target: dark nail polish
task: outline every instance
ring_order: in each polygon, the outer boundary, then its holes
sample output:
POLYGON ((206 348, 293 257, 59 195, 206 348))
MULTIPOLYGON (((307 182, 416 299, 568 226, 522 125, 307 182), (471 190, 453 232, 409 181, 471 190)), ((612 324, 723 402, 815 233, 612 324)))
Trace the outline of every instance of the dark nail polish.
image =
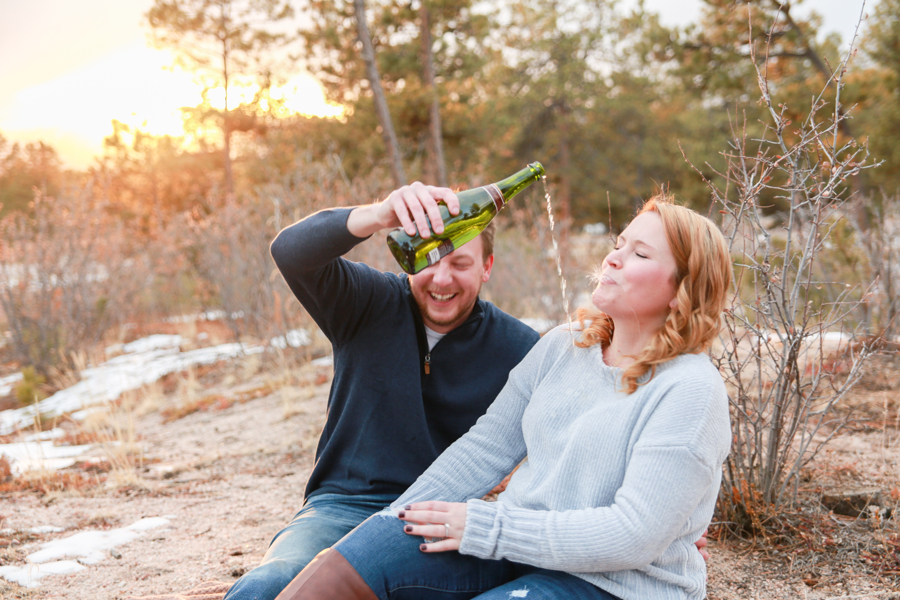
POLYGON ((408 506, 403 507, 407 510, 411 510, 411 505, 406 505, 408 506))
POLYGON ((425 544, 421 544, 420 546, 420 550, 423 551, 427 551, 427 545, 425 544))
POLYGON ((398 517, 401 519, 405 518, 405 511, 399 511, 398 513, 398 517))
POLYGON ((406 526, 405 525, 404 530, 405 532, 410 533, 412 532, 412 526, 408 526, 410 525, 406 526))

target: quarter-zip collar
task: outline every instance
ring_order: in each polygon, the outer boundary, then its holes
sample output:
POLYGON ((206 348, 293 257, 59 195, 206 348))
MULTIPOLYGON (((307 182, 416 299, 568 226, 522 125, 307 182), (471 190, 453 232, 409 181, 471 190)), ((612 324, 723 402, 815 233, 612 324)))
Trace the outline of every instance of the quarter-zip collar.
MULTIPOLYGON (((416 331, 416 337, 420 356, 421 372, 423 380, 430 374, 432 368, 431 361, 431 352, 428 348, 428 344, 421 312, 410 289, 408 277, 404 277, 404 281, 407 301, 413 314, 416 331)), ((448 337, 459 335, 461 332, 477 326, 484 319, 484 304, 478 295, 470 314, 464 322, 446 334, 435 346, 441 345, 448 337)))

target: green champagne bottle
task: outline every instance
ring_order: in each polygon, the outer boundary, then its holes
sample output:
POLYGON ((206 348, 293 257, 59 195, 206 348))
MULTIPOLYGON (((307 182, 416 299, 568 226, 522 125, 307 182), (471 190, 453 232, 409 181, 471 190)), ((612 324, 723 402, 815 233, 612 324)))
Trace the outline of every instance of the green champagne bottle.
POLYGON ((533 162, 524 169, 499 182, 457 193, 460 209, 458 215, 452 216, 443 201, 439 202, 439 209, 444 225, 444 232, 439 235, 432 233, 431 237, 424 239, 418 234, 410 236, 401 227, 390 232, 387 237, 387 243, 392 253, 403 270, 409 274, 415 274, 436 263, 443 257, 476 237, 500 211, 510 199, 543 176, 545 171, 541 163, 533 162))

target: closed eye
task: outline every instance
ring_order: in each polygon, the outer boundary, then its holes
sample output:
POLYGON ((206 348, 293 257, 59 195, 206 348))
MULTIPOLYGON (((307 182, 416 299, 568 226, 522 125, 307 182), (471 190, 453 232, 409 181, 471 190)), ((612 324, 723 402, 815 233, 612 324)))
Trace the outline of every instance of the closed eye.
MULTIPOLYGON (((646 259, 649 257, 639 252, 635 252, 635 255, 641 258, 646 259)), ((618 251, 623 247, 616 245, 618 246, 614 247, 614 251, 618 251)))

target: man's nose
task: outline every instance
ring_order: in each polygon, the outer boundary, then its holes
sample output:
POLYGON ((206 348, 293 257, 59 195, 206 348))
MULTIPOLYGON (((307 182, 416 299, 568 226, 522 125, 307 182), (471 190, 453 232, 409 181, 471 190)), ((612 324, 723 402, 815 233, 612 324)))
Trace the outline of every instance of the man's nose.
POLYGON ((452 278, 449 263, 441 259, 435 267, 435 271, 433 277, 433 282, 438 285, 442 285, 449 284, 452 280, 452 278))

